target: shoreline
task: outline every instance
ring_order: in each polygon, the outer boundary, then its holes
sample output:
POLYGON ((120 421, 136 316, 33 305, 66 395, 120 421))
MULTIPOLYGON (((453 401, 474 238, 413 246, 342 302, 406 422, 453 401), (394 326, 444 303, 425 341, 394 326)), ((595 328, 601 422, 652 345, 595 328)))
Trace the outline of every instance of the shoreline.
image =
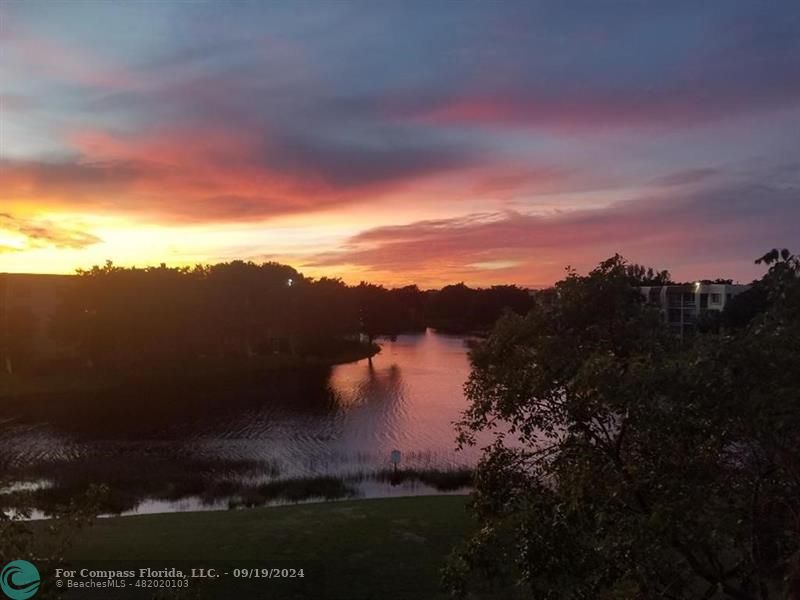
MULTIPOLYGON (((230 484, 224 494, 213 494, 214 483, 208 482, 206 488, 179 495, 170 494, 168 490, 148 490, 117 485, 113 482, 97 480, 108 487, 99 503, 97 514, 103 518, 125 517, 152 514, 165 514, 219 512, 319 503, 379 499, 457 495, 468 495, 474 491, 474 471, 470 468, 457 468, 419 469, 409 468, 392 473, 387 470, 347 475, 320 475, 308 477, 276 478, 261 484, 230 484)), ((12 481, 10 486, 0 491, 0 500, 5 500, 8 507, 15 507, 14 498, 21 493, 28 493, 32 512, 28 520, 38 521, 50 519, 54 509, 81 497, 77 489, 72 488, 72 495, 58 495, 59 487, 46 479, 37 482, 12 481), (49 498, 55 490, 57 495, 49 498)), ((176 481, 175 486, 186 488, 186 482, 176 481)))
POLYGON ((175 364, 160 368, 148 365, 145 372, 136 372, 132 369, 124 374, 106 374, 84 369, 76 372, 56 372, 45 375, 0 375, 0 400, 12 401, 45 399, 50 397, 86 393, 109 393, 124 389, 147 389, 153 386, 161 386, 218 384, 235 377, 256 377, 280 371, 290 371, 306 368, 326 368, 372 358, 382 350, 379 344, 373 343, 356 349, 350 348, 330 356, 311 356, 299 357, 287 355, 273 355, 231 360, 195 360, 182 364, 175 364))
MULTIPOLYGON (((242 506, 234 508, 224 507, 216 507, 200 510, 186 510, 139 512, 128 512, 120 514, 100 514, 95 518, 103 520, 172 515, 189 515, 215 513, 244 512, 263 509, 267 510, 294 507, 299 507, 340 504, 349 502, 358 503, 373 501, 384 501, 414 499, 424 500, 425 499, 445 497, 460 497, 467 498, 473 493, 471 489, 448 492, 392 495, 384 496, 356 497, 347 497, 326 499, 318 497, 297 501, 280 501, 254 506, 242 506)), ((30 520, 37 522, 49 521, 53 517, 44 517, 30 520)))

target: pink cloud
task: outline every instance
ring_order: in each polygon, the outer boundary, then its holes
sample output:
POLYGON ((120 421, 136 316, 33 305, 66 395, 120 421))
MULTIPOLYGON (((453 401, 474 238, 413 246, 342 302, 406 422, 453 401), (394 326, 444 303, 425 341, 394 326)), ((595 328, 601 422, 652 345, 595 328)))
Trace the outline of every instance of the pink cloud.
POLYGON ((376 198, 420 178, 458 167, 460 155, 438 159, 433 153, 427 161, 424 149, 416 156, 414 148, 389 148, 371 152, 369 148, 304 145, 283 135, 273 135, 264 128, 249 130, 239 128, 175 126, 131 134, 120 134, 102 130, 77 130, 66 135, 66 143, 80 158, 59 161, 3 160, 0 172, 0 185, 18 200, 54 207, 149 215, 164 220, 239 220, 305 212, 376 198))
POLYGON ((125 65, 113 65, 74 46, 32 34, 25 29, 18 21, 3 27, 2 39, 6 46, 6 51, 12 50, 19 64, 24 64, 32 73, 49 77, 55 79, 104 89, 130 89, 138 79, 125 65))
POLYGON ((522 214, 517 212, 477 214, 459 218, 426 221, 368 230, 351 238, 341 251, 319 254, 308 263, 316 267, 355 266, 365 273, 388 277, 393 281, 427 280, 435 284, 462 280, 482 284, 512 282, 536 286, 550 284, 561 276, 566 265, 584 269, 617 252, 637 261, 672 270, 678 276, 729 276, 746 280, 755 275, 751 260, 766 248, 797 243, 791 224, 800 219, 800 204, 796 203, 797 190, 744 185, 737 187, 696 190, 684 195, 676 193, 616 204, 604 209, 576 210, 549 216, 522 214), (699 272, 699 267, 710 264, 738 264, 738 271, 725 273, 699 272))

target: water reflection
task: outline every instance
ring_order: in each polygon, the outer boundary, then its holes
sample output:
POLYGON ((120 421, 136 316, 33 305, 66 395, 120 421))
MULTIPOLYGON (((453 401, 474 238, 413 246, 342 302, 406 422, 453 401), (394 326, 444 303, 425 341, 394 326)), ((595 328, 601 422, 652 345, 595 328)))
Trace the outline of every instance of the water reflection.
MULTIPOLYGON (((217 508, 230 482, 258 485, 272 480, 321 476, 348 477, 388 469, 390 451, 396 447, 403 453, 402 467, 415 469, 452 468, 473 465, 477 459, 476 449, 457 454, 453 424, 465 407, 462 388, 470 370, 463 338, 424 333, 382 342, 382 352, 373 359, 330 368, 296 370, 195 389, 185 387, 113 394, 69 396, 26 407, 7 407, 0 423, 0 466, 16 477, 51 481, 50 493, 76 491, 89 482, 101 480, 126 491, 116 509, 181 510, 196 508, 198 502, 217 508)), ((428 492, 427 486, 407 482, 397 488, 361 477, 357 492, 372 496, 428 492)))

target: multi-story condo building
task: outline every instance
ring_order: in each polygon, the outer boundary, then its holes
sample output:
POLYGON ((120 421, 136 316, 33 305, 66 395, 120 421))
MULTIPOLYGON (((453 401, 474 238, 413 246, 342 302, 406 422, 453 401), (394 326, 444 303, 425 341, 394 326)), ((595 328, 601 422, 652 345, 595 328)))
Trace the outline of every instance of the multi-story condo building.
POLYGON ((696 330, 697 324, 704 314, 710 311, 722 311, 729 300, 736 295, 749 288, 748 285, 697 282, 692 284, 669 285, 659 286, 644 286, 639 288, 649 303, 660 306, 665 321, 673 332, 681 337, 693 334, 696 330))

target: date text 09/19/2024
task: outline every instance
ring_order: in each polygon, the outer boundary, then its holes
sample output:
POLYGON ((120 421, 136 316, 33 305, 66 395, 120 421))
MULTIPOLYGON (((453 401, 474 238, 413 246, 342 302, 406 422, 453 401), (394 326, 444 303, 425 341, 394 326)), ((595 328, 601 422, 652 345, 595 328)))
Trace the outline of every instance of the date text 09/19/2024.
POLYGON ((284 568, 237 568, 224 572, 214 568, 193 568, 186 572, 175 568, 161 569, 143 568, 136 570, 92 570, 88 569, 72 570, 58 568, 55 572, 56 578, 67 578, 78 577, 94 579, 127 578, 139 577, 144 578, 169 578, 173 579, 196 578, 217 578, 221 576, 229 576, 252 579, 262 578, 266 579, 275 578, 305 578, 304 569, 284 568))

